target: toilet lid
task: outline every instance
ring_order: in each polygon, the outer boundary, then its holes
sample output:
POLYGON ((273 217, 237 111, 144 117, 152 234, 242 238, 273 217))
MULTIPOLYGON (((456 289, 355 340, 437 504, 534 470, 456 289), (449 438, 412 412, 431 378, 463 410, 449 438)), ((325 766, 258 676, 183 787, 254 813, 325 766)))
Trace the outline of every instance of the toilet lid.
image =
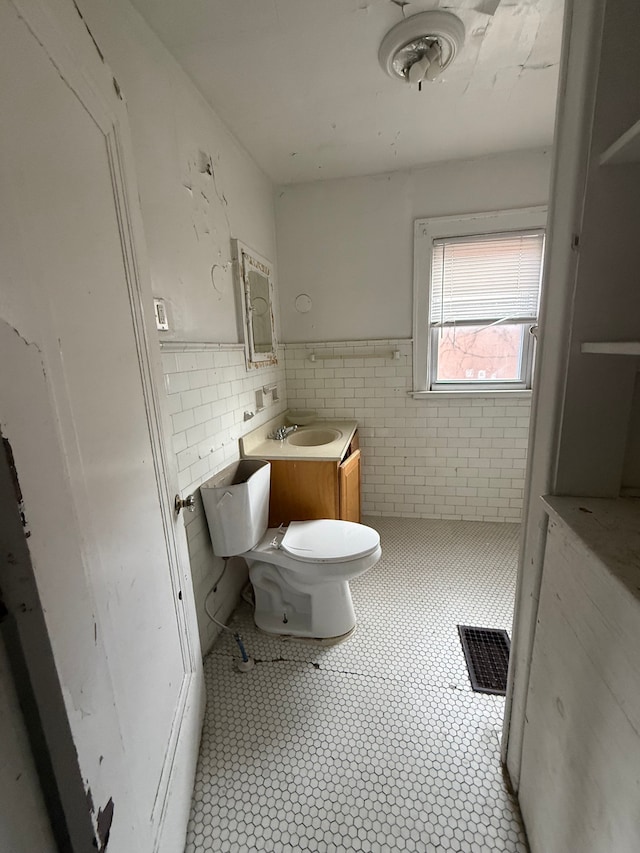
POLYGON ((339 520, 323 519, 319 520, 291 522, 288 527, 280 545, 282 550, 296 559, 305 562, 340 562, 365 556, 376 550, 380 542, 379 534, 371 528, 361 524, 339 520))

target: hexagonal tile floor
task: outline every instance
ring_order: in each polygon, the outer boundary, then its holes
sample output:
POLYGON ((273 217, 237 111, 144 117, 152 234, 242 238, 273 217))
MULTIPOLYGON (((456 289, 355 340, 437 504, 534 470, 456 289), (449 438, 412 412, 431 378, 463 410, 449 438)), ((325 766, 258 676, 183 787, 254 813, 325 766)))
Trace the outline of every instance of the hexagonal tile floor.
POLYGON ((237 673, 233 662, 239 653, 231 635, 224 633, 205 662, 207 707, 185 853, 265 851, 276 853, 338 853, 342 851, 436 853, 442 851, 527 853, 517 807, 505 790, 498 757, 504 699, 472 692, 456 627, 459 623, 511 630, 518 537, 517 525, 371 517, 366 522, 380 531, 384 556, 375 568, 351 584, 359 628, 347 642, 331 647, 269 637, 255 630, 248 604, 241 604, 229 625, 240 632, 257 665, 248 673, 237 673))

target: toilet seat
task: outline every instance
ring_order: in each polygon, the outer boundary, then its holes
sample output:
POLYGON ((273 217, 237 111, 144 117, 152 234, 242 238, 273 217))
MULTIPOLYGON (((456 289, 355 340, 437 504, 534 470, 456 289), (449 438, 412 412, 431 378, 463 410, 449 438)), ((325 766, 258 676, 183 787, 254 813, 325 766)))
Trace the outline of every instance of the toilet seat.
POLYGON ((242 555, 251 567, 252 563, 262 562, 278 567, 278 571, 285 573, 290 584, 323 583, 334 580, 350 580, 375 565, 382 555, 378 532, 359 523, 322 519, 311 521, 291 522, 285 532, 278 528, 269 528, 260 542, 253 548, 242 555))
POLYGON ((380 538, 378 532, 361 524, 347 521, 328 519, 306 521, 294 521, 290 523, 280 544, 280 549, 297 561, 313 563, 335 563, 356 560, 374 553, 380 547, 380 538))

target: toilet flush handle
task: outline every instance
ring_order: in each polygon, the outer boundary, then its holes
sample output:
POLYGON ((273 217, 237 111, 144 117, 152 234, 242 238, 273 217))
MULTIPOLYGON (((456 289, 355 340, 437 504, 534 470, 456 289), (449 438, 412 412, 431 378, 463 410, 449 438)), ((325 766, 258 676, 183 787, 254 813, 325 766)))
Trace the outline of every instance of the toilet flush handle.
POLYGON ((188 509, 191 513, 195 511, 195 495, 193 494, 188 495, 185 499, 182 499, 179 494, 176 494, 174 504, 176 514, 179 514, 182 508, 188 509))

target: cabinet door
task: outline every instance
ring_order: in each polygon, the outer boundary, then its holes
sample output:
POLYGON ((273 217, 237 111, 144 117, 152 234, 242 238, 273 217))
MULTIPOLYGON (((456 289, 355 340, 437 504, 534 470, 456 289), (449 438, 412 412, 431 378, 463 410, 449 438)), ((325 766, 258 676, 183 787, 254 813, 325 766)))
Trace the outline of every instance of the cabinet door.
POLYGON ((361 454, 360 450, 356 450, 342 462, 339 468, 340 510, 340 518, 347 521, 360 522, 360 460, 361 454))
POLYGON ((339 517, 339 494, 337 474, 337 463, 333 461, 303 461, 271 460, 271 486, 269 524, 273 527, 296 520, 324 519, 334 519, 339 517))

